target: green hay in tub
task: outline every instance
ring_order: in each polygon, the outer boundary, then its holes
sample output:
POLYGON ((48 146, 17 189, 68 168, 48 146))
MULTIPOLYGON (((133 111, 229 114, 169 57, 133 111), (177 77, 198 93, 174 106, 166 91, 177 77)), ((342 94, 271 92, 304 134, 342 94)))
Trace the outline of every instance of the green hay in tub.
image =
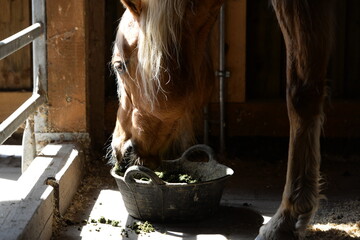
POLYGON ((123 177, 126 170, 126 168, 122 166, 122 165, 117 162, 116 162, 114 167, 115 171, 116 174, 123 177))
MULTIPOLYGON (((197 183, 201 181, 199 178, 196 178, 186 173, 179 172, 175 171, 174 172, 160 171, 155 171, 155 174, 161 179, 166 182, 171 183, 186 183, 190 184, 197 183)), ((149 181, 151 180, 147 177, 141 174, 137 174, 136 176, 135 174, 135 178, 142 181, 149 181)), ((120 176, 124 176, 124 170, 118 167, 118 165, 115 165, 115 173, 120 176)))
MULTIPOLYGON (((161 172, 155 171, 155 174, 161 179, 166 182, 171 183, 196 183, 200 181, 200 179, 195 178, 192 176, 188 174, 179 172, 173 172, 169 173, 165 171, 161 172)), ((149 179, 146 180, 149 181, 149 179)))

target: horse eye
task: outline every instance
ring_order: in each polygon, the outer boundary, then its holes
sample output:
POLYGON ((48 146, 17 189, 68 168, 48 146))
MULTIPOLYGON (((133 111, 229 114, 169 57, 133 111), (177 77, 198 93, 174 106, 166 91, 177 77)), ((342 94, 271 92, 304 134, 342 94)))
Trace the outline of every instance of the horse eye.
POLYGON ((120 62, 115 62, 113 66, 116 71, 120 74, 125 73, 126 71, 126 65, 127 61, 124 62, 120 61, 122 62, 118 61, 120 62))

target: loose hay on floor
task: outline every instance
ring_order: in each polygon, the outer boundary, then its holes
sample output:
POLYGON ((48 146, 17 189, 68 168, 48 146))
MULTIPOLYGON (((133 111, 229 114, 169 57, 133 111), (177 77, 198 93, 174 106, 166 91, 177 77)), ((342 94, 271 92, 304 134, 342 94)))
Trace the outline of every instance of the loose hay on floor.
POLYGON ((306 239, 313 240, 317 239, 338 240, 349 240, 360 239, 360 199, 357 200, 333 203, 323 203, 313 221, 309 229, 306 239))

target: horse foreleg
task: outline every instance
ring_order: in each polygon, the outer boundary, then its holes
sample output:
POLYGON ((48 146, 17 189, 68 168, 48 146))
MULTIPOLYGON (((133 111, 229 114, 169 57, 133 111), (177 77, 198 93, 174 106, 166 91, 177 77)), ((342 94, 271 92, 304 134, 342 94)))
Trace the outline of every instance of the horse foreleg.
POLYGON ((317 209, 319 198, 320 136, 323 118, 323 104, 326 92, 325 87, 326 70, 331 46, 332 13, 330 1, 322 0, 295 0, 291 1, 281 0, 272 0, 273 5, 284 37, 287 51, 287 105, 290 124, 290 135, 287 176, 281 204, 278 210, 271 220, 261 228, 257 239, 265 240, 274 239, 280 240, 301 239, 308 224, 317 209))
MULTIPOLYGON (((317 208, 319 196, 319 178, 320 156, 320 132, 322 120, 321 111, 317 116, 307 119, 300 117, 297 111, 292 104, 289 104, 289 115, 291 124, 287 175, 287 176, 281 204, 278 210, 269 223, 264 226, 260 229, 260 234, 258 239, 276 239, 280 240, 291 239, 301 239, 306 227, 317 208)), ((319 103, 319 102, 313 104, 315 105, 319 103)))

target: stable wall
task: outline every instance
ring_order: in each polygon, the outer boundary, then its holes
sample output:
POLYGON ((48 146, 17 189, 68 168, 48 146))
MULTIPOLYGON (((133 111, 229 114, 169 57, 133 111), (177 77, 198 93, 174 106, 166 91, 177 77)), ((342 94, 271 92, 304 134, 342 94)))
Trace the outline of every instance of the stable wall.
MULTIPOLYGON (((49 121, 50 131, 60 133, 73 132, 90 133, 94 148, 103 149, 107 138, 113 131, 118 103, 116 96, 115 76, 111 74, 108 64, 111 57, 112 42, 115 38, 115 31, 123 10, 119 0, 98 1, 94 0, 60 0, 47 2, 48 32, 49 121)), ((226 115, 228 136, 288 136, 288 123, 284 96, 285 88, 285 66, 283 41, 273 11, 266 0, 257 1, 235 0, 228 0, 226 8, 226 30, 227 68, 232 74, 227 80, 226 115)), ((337 32, 338 42, 329 69, 329 77, 333 95, 331 104, 326 105, 326 118, 324 130, 327 137, 359 137, 360 133, 359 74, 359 16, 354 14, 359 7, 359 2, 355 0, 341 1, 337 9, 339 17, 337 32)), ((24 48, 15 59, 7 59, 0 62, 0 89, 0 122, 30 94, 31 84, 29 68, 31 63, 29 49, 24 48), (6 74, 14 76, 5 79, 6 74), (17 63, 21 68, 14 67, 17 63)), ((30 24, 28 0, 6 0, 0 11, 1 39, 30 24)), ((219 123, 218 92, 215 90, 210 108, 211 135, 218 135, 219 123)), ((217 27, 214 28, 213 42, 217 40, 217 27)))

